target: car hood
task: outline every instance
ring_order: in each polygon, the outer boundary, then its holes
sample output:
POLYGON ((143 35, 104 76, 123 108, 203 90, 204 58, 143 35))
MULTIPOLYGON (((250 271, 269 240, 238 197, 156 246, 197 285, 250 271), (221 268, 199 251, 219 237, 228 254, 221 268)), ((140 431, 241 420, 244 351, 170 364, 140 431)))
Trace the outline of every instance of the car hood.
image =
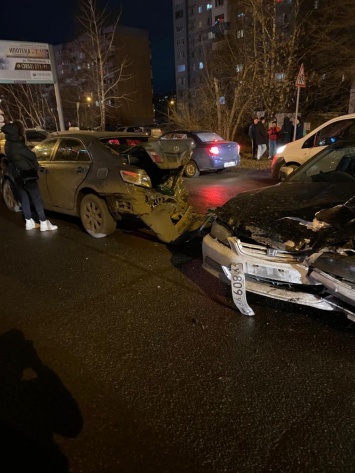
POLYGON ((273 186, 239 194, 214 211, 219 220, 230 227, 235 235, 239 238, 247 238, 274 248, 298 251, 310 250, 314 251, 326 244, 331 244, 337 241, 343 241, 354 234, 354 213, 353 197, 355 193, 353 182, 343 184, 324 182, 300 183, 284 182, 273 186), (342 224, 340 215, 346 208, 348 214, 346 222, 347 228, 342 224), (333 215, 331 223, 327 222, 329 215, 333 215))

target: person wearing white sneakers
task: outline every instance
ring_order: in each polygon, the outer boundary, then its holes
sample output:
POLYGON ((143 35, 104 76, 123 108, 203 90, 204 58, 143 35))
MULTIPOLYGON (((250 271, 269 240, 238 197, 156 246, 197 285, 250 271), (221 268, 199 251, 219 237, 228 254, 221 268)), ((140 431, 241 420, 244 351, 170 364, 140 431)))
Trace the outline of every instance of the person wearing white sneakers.
POLYGON ((21 201, 22 210, 25 221, 25 230, 31 230, 39 227, 40 231, 50 231, 57 230, 57 226, 52 224, 46 217, 44 210, 37 180, 30 182, 24 183, 19 172, 34 169, 38 170, 38 164, 36 156, 26 145, 25 130, 23 123, 17 119, 12 122, 6 123, 1 130, 5 135, 6 139, 5 146, 5 153, 10 169, 15 181, 16 189, 21 201), (39 225, 32 219, 31 200, 40 222, 39 225))

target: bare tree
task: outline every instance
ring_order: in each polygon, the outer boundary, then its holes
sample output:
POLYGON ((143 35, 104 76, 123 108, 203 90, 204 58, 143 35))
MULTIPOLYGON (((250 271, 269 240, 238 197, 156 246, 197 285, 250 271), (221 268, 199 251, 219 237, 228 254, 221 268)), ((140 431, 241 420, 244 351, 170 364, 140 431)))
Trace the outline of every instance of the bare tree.
MULTIPOLYGON (((328 0, 316 2, 309 0, 298 0, 279 2, 272 0, 233 0, 229 13, 231 21, 229 30, 222 24, 214 27, 215 35, 220 37, 211 50, 204 44, 204 56, 195 58, 203 67, 202 84, 191 84, 192 92, 186 95, 187 100, 179 100, 174 120, 182 126, 184 122, 203 128, 210 127, 226 138, 235 137, 237 129, 244 128, 257 110, 271 119, 278 113, 293 113, 295 109, 297 90, 295 82, 301 63, 305 66, 307 86, 301 93, 300 109, 303 115, 311 110, 328 111, 343 111, 349 99, 350 79, 354 72, 354 29, 355 7, 354 0, 345 0, 341 3, 328 0)), ((194 67, 192 61, 190 69, 194 67)))
POLYGON ((130 58, 123 53, 124 47, 119 42, 117 35, 118 24, 120 19, 121 13, 115 16, 108 9, 106 5, 102 11, 99 11, 95 0, 82 0, 81 9, 81 14, 77 17, 82 27, 83 33, 78 42, 79 47, 84 53, 87 60, 87 77, 91 84, 95 93, 95 101, 99 107, 100 113, 100 129, 105 129, 107 109, 112 103, 118 108, 123 101, 128 102, 132 100, 132 94, 127 93, 120 91, 120 83, 127 81, 133 77, 128 71, 131 64, 130 58))
POLYGON ((2 98, 2 106, 8 119, 18 119, 24 122, 26 128, 37 127, 42 128, 46 126, 46 120, 50 115, 57 128, 56 115, 53 110, 51 97, 53 94, 53 86, 37 84, 7 84, 5 85, 0 85, 0 95, 2 98))

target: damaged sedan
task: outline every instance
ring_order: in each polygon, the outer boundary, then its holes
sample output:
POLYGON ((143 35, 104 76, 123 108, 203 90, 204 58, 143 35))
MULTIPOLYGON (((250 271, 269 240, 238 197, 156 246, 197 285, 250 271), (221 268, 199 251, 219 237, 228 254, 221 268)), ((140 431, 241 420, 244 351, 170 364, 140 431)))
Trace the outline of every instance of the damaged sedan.
POLYGON ((339 142, 318 153, 281 183, 268 187, 239 194, 214 211, 210 230, 203 240, 203 266, 210 273, 230 285, 234 303, 241 312, 247 315, 255 315, 247 300, 247 291, 268 297, 327 310, 342 311, 350 320, 355 320, 355 137, 345 141, 339 142))
MULTIPOLYGON (((45 209, 69 215, 80 217, 84 229, 93 237, 100 238, 112 234, 115 230, 118 221, 128 217, 137 218, 153 231, 160 240, 167 243, 173 243, 183 240, 185 235, 198 229, 203 219, 201 215, 196 214, 188 203, 188 192, 184 186, 182 176, 186 165, 190 159, 192 148, 190 140, 172 141, 151 140, 146 139, 139 141, 134 137, 134 147, 122 141, 127 135, 117 133, 76 131, 55 135, 45 140, 33 148, 39 164, 39 185, 45 209)), ((16 187, 4 157, 2 167, 1 184, 2 194, 5 204, 9 210, 16 211, 20 208, 16 198, 16 187)))

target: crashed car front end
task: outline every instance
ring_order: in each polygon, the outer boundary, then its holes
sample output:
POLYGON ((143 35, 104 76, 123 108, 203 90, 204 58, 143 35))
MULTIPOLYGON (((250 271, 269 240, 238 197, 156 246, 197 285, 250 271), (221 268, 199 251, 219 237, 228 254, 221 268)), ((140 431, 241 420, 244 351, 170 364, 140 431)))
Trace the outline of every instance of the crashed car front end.
MULTIPOLYGON (((274 223, 269 226, 270 218, 263 219, 262 214, 248 220, 243 210, 248 199, 250 206, 258 192, 237 196, 229 207, 217 210, 210 232, 203 240, 203 267, 214 276, 230 285, 234 303, 244 315, 254 315, 254 311, 247 303, 247 291, 267 297, 325 310, 342 312, 355 322, 355 271, 354 258, 349 257, 349 252, 355 252, 351 243, 355 236, 354 197, 343 204, 320 210, 313 210, 313 219, 311 209, 306 209, 305 214, 309 219, 305 220, 295 216, 270 219, 274 223), (334 267, 341 265, 335 255, 340 255, 344 274, 338 274, 334 267), (231 213, 231 208, 236 211, 233 217, 227 218, 231 213)), ((287 191, 292 195, 292 186, 287 191)), ((264 191, 266 201, 269 194, 264 191)), ((301 214, 299 208, 295 214, 301 214)))
POLYGON ((223 281, 230 284, 235 305, 244 315, 254 315, 254 312, 247 303, 245 291, 276 299, 327 310, 333 310, 331 305, 327 303, 321 295, 322 289, 321 284, 308 278, 308 266, 306 262, 306 255, 268 247, 257 243, 244 242, 234 236, 230 235, 223 242, 218 239, 218 228, 221 224, 216 221, 212 224, 211 232, 203 240, 203 267, 214 276, 223 281))

